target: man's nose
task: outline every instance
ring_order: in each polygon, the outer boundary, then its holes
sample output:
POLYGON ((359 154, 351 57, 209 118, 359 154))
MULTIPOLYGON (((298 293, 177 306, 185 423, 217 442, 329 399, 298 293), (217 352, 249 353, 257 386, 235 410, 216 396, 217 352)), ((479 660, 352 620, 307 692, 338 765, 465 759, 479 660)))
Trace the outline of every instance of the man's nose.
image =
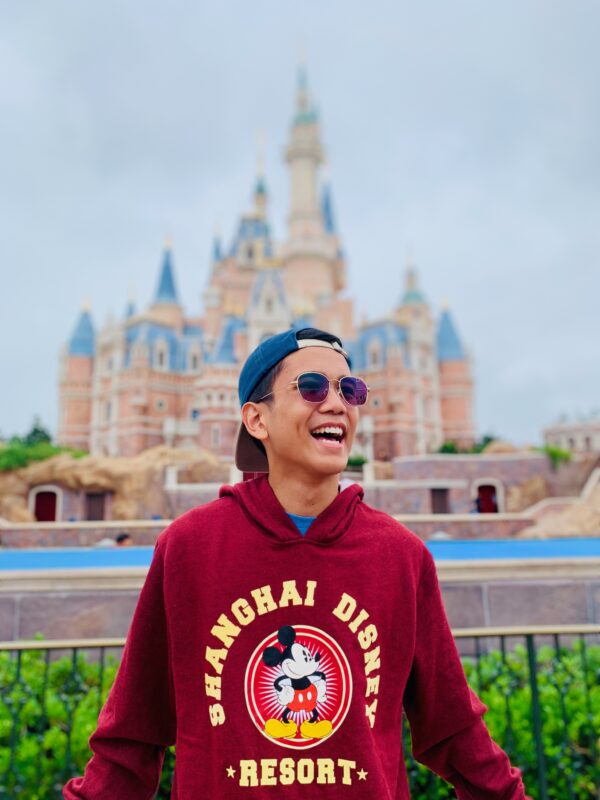
POLYGON ((329 382, 329 392, 321 405, 333 410, 345 412, 346 408, 346 404, 341 395, 338 382, 333 380, 329 382))

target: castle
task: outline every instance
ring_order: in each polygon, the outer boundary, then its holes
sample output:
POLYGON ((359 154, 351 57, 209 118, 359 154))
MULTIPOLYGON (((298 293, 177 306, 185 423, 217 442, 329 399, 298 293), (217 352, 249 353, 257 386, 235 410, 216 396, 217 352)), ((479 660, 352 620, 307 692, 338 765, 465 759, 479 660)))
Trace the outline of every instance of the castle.
POLYGON ((171 244, 166 243, 153 304, 139 312, 130 301, 123 319, 109 322, 96 333, 89 308, 84 308, 60 358, 58 439, 61 444, 105 455, 134 455, 156 444, 204 447, 231 461, 240 417, 236 387, 239 371, 248 353, 265 337, 293 326, 312 326, 337 333, 352 355, 354 373, 365 377, 371 389, 369 404, 363 410, 354 450, 370 459, 390 460, 394 456, 433 453, 447 439, 465 446, 473 442, 473 384, 470 362, 447 308, 436 321, 419 287, 415 268, 408 265, 403 290, 390 278, 385 291, 400 298, 385 318, 356 324, 353 300, 343 294, 346 284, 346 265, 341 240, 335 223, 330 188, 320 175, 325 158, 318 115, 308 90, 305 72, 300 70, 295 109, 285 158, 290 172, 290 209, 286 241, 274 242, 268 219, 268 196, 264 176, 259 172, 253 194, 253 209, 241 216, 233 241, 225 249, 219 237, 215 238, 202 316, 187 316, 177 293, 171 244))

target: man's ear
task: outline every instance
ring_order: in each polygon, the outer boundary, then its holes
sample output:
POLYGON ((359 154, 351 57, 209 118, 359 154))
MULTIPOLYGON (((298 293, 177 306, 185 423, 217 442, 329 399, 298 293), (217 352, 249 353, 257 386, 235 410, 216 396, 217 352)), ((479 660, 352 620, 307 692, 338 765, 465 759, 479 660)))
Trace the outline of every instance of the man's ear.
POLYGON ((267 429, 264 420, 264 404, 248 402, 242 406, 241 412, 242 420, 249 434, 260 441, 264 441, 268 436, 267 429))

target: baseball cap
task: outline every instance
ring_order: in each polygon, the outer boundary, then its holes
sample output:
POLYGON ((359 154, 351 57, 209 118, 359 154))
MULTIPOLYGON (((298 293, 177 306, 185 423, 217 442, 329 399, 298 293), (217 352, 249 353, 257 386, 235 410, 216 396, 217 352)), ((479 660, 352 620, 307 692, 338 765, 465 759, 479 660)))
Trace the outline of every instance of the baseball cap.
MULTIPOLYGON (((265 339, 248 357, 241 371, 238 383, 238 394, 241 408, 248 401, 256 387, 272 368, 288 355, 304 347, 324 347, 334 349, 344 356, 351 367, 350 355, 344 350, 340 339, 334 335, 314 328, 292 329, 265 339)), ((242 421, 238 433, 235 456, 236 467, 244 472, 268 472, 267 456, 262 443, 250 435, 242 421)))

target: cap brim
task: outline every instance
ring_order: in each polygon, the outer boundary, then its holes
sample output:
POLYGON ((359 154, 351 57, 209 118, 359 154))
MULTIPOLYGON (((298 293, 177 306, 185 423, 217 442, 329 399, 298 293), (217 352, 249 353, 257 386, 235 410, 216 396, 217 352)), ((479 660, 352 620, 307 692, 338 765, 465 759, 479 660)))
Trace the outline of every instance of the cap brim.
POLYGON ((244 424, 242 422, 238 432, 235 455, 235 462, 238 469, 243 472, 257 472, 268 473, 269 469, 266 455, 260 448, 256 439, 250 436, 244 424))

